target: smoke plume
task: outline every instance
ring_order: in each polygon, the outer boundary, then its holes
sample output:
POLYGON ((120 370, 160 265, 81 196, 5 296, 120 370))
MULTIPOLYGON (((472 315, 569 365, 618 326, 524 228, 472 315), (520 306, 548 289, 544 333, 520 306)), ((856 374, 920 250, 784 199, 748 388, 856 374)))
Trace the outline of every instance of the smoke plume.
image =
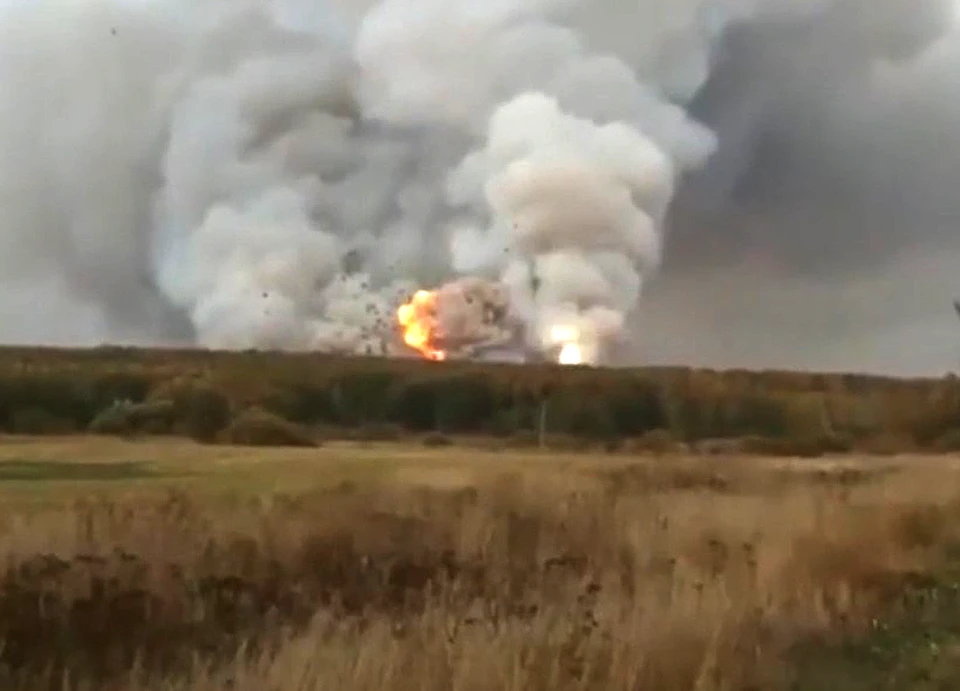
POLYGON ((689 175, 673 206, 662 280, 655 283, 644 306, 644 320, 663 327, 649 332, 648 354, 653 358, 737 366, 792 366, 914 374, 954 369, 960 358, 960 332, 949 302, 959 288, 956 267, 960 258, 960 209, 952 171, 960 161, 960 43, 951 3, 932 0, 913 2, 810 2, 810 11, 800 14, 775 8, 730 25, 715 44, 710 75, 689 104, 689 113, 717 133, 718 149, 705 167, 689 175))
MULTIPOLYGON (((327 6, 308 0, 50 0, 3 5, 0 16, 0 242, 0 339, 6 342, 196 344, 204 347, 306 349, 371 354, 395 352, 395 309, 420 287, 439 287, 437 310, 446 339, 468 346, 523 336, 527 348, 546 351, 575 340, 588 361, 690 360, 712 364, 857 365, 849 335, 902 326, 942 285, 945 250, 957 246, 950 164, 959 162, 951 14, 939 0, 485 0, 331 0, 327 6), (815 338, 838 355, 811 355, 815 338)), ((897 348, 868 362, 874 368, 943 366, 943 355, 897 348)))

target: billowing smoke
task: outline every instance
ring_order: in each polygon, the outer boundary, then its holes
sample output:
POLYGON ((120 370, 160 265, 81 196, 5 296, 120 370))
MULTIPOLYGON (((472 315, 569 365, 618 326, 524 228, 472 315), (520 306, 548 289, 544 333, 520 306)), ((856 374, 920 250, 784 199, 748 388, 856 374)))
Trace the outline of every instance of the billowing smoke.
MULTIPOLYGON (((0 313, 0 340, 51 343, 195 343, 205 347, 310 349, 375 354, 394 352, 397 307, 419 288, 437 288, 438 333, 470 354, 472 346, 525 339, 525 348, 550 352, 576 341, 580 360, 636 361, 676 351, 705 361, 729 351, 710 348, 710 304, 737 303, 711 277, 734 260, 746 260, 773 246, 789 270, 775 285, 807 280, 806 266, 835 277, 849 266, 844 257, 888 256, 911 236, 866 219, 910 219, 922 234, 958 197, 912 183, 922 163, 945 179, 952 140, 920 152, 902 140, 928 131, 916 124, 885 139, 867 136, 904 116, 916 123, 938 104, 861 109, 873 84, 898 97, 921 90, 900 65, 915 75, 948 22, 936 0, 642 0, 636 4, 604 0, 331 0, 328 6, 309 0, 51 0, 5 6, 0 18, 0 313), (637 307, 662 259, 667 269, 650 285, 649 311, 637 307), (891 168, 906 154, 913 165, 908 174, 891 168), (693 335, 703 352, 678 350, 693 335), (881 59, 897 66, 877 72, 881 59)), ((755 334, 745 307, 727 318, 730 329, 755 334)), ((756 294, 740 268, 729 276, 744 294, 756 294)), ((773 344, 758 355, 787 351, 773 344)))
MULTIPOLYGON (((626 317, 637 305, 645 271, 654 268, 660 259, 660 228, 672 194, 676 173, 674 160, 638 129, 621 121, 600 125, 562 111, 556 100, 539 93, 522 95, 499 107, 490 120, 486 147, 469 155, 448 179, 452 200, 472 205, 478 214, 490 208, 491 226, 483 233, 466 228, 454 235, 456 267, 474 272, 480 259, 502 270, 502 279, 512 290, 514 309, 520 312, 529 328, 530 346, 546 350, 569 340, 580 345, 583 359, 596 362, 601 345, 622 332, 626 317)), ((690 124, 691 135, 703 137, 702 148, 694 159, 697 163, 708 153, 713 141, 690 124)))

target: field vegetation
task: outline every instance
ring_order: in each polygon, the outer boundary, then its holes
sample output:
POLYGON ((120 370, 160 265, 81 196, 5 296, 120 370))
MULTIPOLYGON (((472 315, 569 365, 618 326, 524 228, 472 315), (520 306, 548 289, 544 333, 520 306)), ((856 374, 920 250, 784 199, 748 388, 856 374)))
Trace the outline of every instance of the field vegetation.
POLYGON ((865 376, 732 371, 722 372, 676 368, 629 370, 427 362, 415 360, 350 359, 311 355, 107 349, 80 351, 0 349, 0 432, 15 434, 58 434, 86 431, 109 435, 180 435, 203 441, 261 445, 318 444, 330 439, 386 441, 418 437, 428 444, 443 445, 455 436, 497 439, 503 447, 598 448, 614 451, 691 449, 710 452, 731 450, 764 455, 815 455, 855 450, 878 454, 960 450, 960 383, 953 376, 938 380, 899 380, 865 376))
POLYGON ((794 460, 739 456, 557 454, 384 443, 332 442, 318 449, 211 446, 183 440, 128 441, 91 437, 6 439, 0 446, 0 552, 6 565, 0 581, 0 689, 130 689, 136 691, 504 690, 691 691, 698 690, 953 689, 960 680, 960 528, 960 463, 949 457, 846 457, 794 460))
POLYGON ((954 379, 902 381, 844 375, 486 366, 269 355, 110 350, 76 351, 0 350, 0 665, 0 688, 12 691, 380 691, 792 691, 960 688, 960 460, 960 389, 954 379))

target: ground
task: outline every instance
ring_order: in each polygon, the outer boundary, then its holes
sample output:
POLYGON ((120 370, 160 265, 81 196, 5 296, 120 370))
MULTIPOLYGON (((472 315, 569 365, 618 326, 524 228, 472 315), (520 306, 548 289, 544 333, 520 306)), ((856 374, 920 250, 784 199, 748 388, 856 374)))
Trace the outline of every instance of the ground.
POLYGON ((555 453, 480 449, 468 443, 434 449, 412 444, 329 443, 318 449, 276 449, 206 446, 178 440, 122 440, 92 437, 30 439, 0 438, 0 555, 8 567, 0 582, 0 686, 7 689, 115 688, 170 691, 471 690, 582 690, 951 689, 960 687, 960 522, 960 458, 919 456, 798 459, 555 453))

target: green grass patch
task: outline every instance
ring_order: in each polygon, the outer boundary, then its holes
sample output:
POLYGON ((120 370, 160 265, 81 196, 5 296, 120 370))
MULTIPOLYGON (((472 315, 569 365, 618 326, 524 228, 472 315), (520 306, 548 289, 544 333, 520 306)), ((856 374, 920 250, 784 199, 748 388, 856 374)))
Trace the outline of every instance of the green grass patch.
POLYGON ((905 589, 896 614, 873 622, 867 635, 835 645, 816 644, 800 647, 798 674, 792 688, 796 691, 819 691, 829 689, 841 689, 845 691, 955 691, 960 688, 960 573, 951 573, 934 583, 905 589))

